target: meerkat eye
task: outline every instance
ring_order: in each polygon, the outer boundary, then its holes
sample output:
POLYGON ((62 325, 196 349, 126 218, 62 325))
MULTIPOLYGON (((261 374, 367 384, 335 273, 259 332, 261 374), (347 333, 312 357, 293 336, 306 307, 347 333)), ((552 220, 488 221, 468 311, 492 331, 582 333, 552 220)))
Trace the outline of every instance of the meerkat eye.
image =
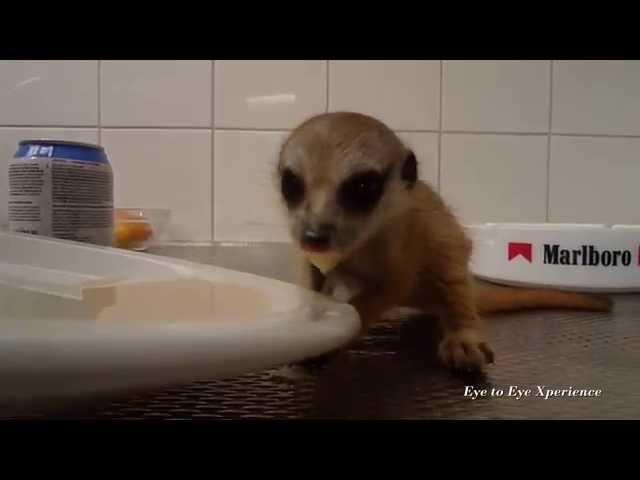
POLYGON ((379 172, 373 171, 369 171, 356 174, 344 181, 339 190, 338 194, 340 203, 345 210, 357 213, 365 213, 373 209, 382 195, 385 183, 385 176, 379 172))
POLYGON ((285 168, 282 174, 281 181, 281 191, 285 200, 289 206, 293 206, 299 203, 304 198, 305 190, 304 182, 299 176, 295 174, 288 168, 285 168))

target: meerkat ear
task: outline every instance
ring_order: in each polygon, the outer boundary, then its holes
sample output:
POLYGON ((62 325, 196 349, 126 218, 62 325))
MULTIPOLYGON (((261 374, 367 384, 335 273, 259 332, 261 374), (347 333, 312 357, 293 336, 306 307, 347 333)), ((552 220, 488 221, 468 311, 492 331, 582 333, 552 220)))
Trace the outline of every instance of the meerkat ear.
POLYGON ((418 174, 418 168, 416 158, 414 153, 410 150, 407 155, 403 163, 401 172, 401 176, 402 180, 406 182, 409 189, 411 189, 415 184, 417 180, 418 174))

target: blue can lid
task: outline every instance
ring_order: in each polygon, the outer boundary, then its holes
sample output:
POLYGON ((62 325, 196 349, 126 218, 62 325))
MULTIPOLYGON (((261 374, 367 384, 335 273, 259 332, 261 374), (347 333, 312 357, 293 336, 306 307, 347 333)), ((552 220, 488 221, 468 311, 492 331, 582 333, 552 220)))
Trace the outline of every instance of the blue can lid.
POLYGON ((61 140, 38 139, 20 140, 18 148, 13 158, 51 157, 101 163, 108 163, 108 159, 102 146, 93 144, 73 141, 61 140))
POLYGON ((26 145, 64 145, 75 146, 94 149, 104 151, 104 148, 100 145, 82 142, 73 141, 65 140, 41 139, 28 139, 19 141, 19 146, 26 145))

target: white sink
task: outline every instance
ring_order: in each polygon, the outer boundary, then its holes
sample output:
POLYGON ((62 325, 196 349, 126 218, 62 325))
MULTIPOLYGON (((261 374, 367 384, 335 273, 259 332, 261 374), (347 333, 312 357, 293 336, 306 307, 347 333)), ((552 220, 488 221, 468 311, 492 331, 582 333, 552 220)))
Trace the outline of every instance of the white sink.
POLYGON ((325 353, 345 344, 359 332, 360 322, 355 309, 288 283, 212 266, 195 264, 179 260, 34 236, 0 232, 0 415, 29 409, 30 405, 58 405, 94 396, 162 386, 204 379, 219 379, 298 361, 325 353))

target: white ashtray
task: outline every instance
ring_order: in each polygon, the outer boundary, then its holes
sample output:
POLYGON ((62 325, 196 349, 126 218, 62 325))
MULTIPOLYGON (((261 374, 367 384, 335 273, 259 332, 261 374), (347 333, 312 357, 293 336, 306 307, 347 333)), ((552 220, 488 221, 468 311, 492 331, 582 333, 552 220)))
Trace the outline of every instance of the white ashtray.
POLYGON ((486 223, 466 226, 467 232, 473 241, 474 249, 471 264, 472 271, 478 278, 505 285, 553 288, 568 290, 616 293, 640 291, 640 225, 561 224, 545 223, 486 223))

